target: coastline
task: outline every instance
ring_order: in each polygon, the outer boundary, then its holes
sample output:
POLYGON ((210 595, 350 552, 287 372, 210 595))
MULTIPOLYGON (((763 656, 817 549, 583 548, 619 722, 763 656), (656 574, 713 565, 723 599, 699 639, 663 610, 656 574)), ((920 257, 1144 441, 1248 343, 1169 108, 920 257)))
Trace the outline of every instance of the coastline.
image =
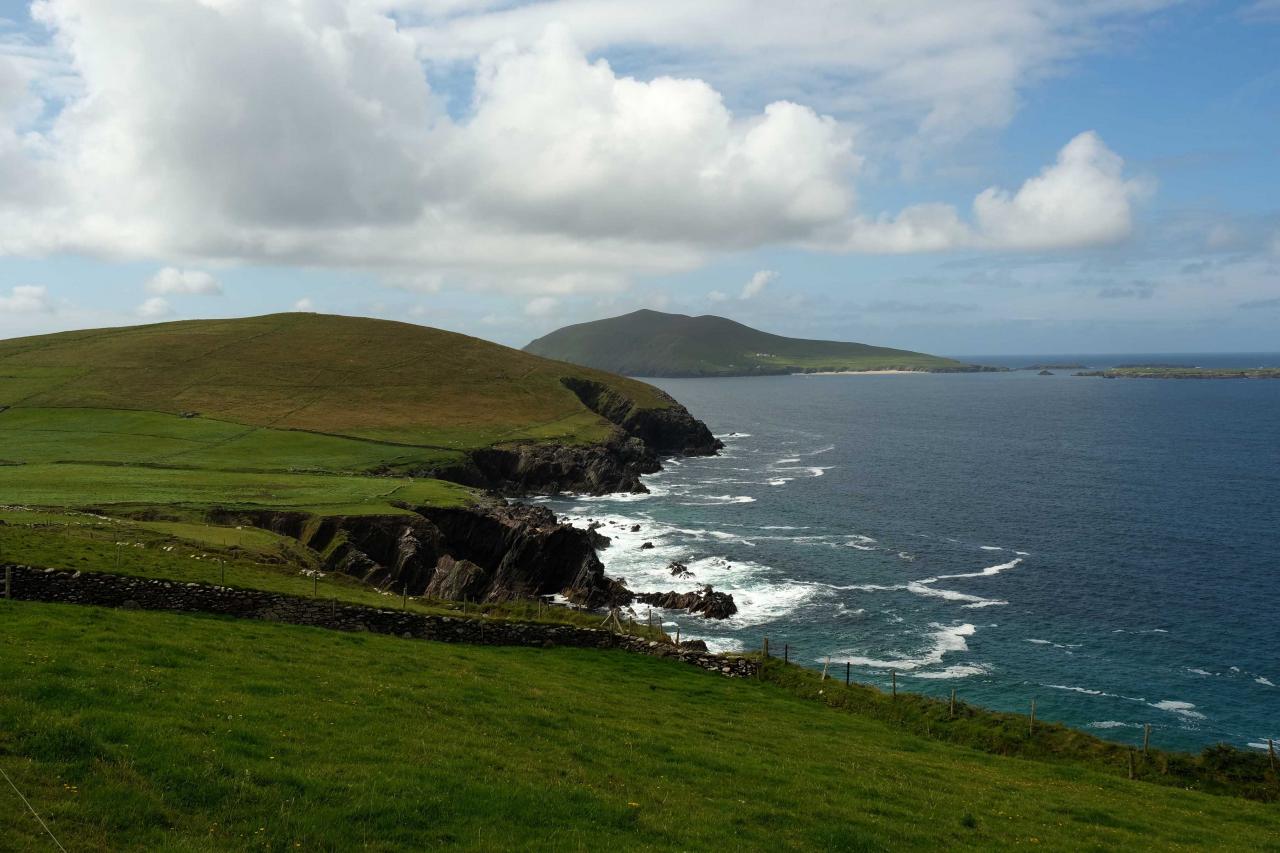
POLYGON ((892 375, 924 375, 932 372, 927 370, 881 369, 872 369, 870 370, 824 371, 796 372, 789 375, 796 376, 869 376, 892 375))

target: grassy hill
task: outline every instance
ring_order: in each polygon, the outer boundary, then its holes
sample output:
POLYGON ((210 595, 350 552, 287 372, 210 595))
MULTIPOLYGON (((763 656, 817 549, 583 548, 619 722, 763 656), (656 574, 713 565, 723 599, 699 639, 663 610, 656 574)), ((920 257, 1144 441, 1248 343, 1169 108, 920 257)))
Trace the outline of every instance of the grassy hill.
MULTIPOLYGON (((913 734, 890 721, 834 710, 768 682, 736 681, 656 658, 590 650, 468 647, 211 618, 0 601, 0 764, 69 850, 422 850, 447 845, 463 849, 600 850, 1136 849, 1280 850, 1280 814, 1273 805, 1146 783, 1077 763, 1035 761, 992 755, 913 734)), ((0 793, 0 846, 15 850, 49 850, 50 842, 6 785, 0 793)))
POLYGON ((467 336, 404 323, 311 314, 285 314, 243 319, 181 322, 65 333, 0 341, 0 491, 8 502, 53 506, 133 504, 266 506, 396 513, 390 502, 457 503, 466 499, 465 489, 435 480, 387 481, 386 474, 444 469, 462 464, 474 450, 519 445, 590 446, 617 436, 619 427, 588 407, 562 380, 595 383, 638 410, 667 410, 675 402, 645 383, 540 358, 467 336))
MULTIPOLYGON (((643 383, 548 362, 487 341, 416 325, 363 318, 305 314, 284 314, 242 319, 180 322, 49 335, 0 342, 0 405, 33 409, 123 410, 174 415, 189 411, 215 421, 241 425, 240 435, 161 432, 164 439, 225 446, 247 440, 242 456, 260 452, 252 443, 273 438, 255 434, 263 430, 303 431, 347 438, 447 451, 523 439, 590 442, 605 438, 612 425, 590 410, 559 381, 571 374, 607 384, 643 406, 665 408, 671 401, 643 383)), ((142 420, 133 434, 149 435, 154 420, 142 420)), ((332 448, 324 446, 316 456, 326 457, 332 448)), ((183 448, 169 446, 180 459, 183 448)))
POLYGON ((757 330, 725 318, 709 315, 695 317, 642 310, 623 316, 564 327, 526 345, 525 352, 631 376, 728 376, 781 374, 800 372, 887 370, 958 371, 970 368, 958 361, 920 353, 856 343, 789 338, 757 330))

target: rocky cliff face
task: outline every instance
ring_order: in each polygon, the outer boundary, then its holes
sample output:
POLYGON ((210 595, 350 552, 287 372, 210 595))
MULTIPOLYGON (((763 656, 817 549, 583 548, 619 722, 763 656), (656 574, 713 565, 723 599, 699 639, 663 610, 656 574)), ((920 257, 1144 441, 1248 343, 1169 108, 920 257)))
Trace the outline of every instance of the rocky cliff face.
POLYGON ((724 446, 701 421, 694 418, 684 407, 667 397, 670 406, 658 409, 636 407, 635 403, 602 383, 571 377, 560 380, 589 408, 616 426, 613 438, 598 445, 576 446, 527 443, 488 448, 471 452, 465 464, 414 472, 419 475, 437 477, 508 496, 573 492, 596 495, 617 492, 646 492, 640 476, 660 470, 660 457, 680 455, 712 455, 724 446))
POLYGON ((496 504, 450 509, 416 507, 413 515, 329 517, 318 521, 300 513, 267 512, 223 513, 213 519, 218 522, 248 524, 292 536, 319 555, 327 570, 352 575, 373 586, 449 600, 493 602, 558 594, 583 606, 597 607, 626 604, 632 597, 623 585, 606 577, 587 532, 559 522, 545 507, 496 504))

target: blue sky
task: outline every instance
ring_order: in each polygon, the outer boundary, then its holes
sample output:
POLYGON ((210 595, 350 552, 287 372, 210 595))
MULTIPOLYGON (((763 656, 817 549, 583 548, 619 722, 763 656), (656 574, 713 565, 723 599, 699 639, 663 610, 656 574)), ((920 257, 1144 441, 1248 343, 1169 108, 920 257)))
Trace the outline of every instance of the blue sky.
POLYGON ((779 333, 856 340, 947 353, 1258 351, 1280 349, 1280 2, 980 0, 970 3, 767 4, 730 0, 694 4, 551 0, 529 4, 400 0, 49 1, 0 3, 0 169, 0 336, 191 317, 246 315, 295 309, 382 316, 450 328, 518 346, 560 325, 642 308, 726 315, 779 333))

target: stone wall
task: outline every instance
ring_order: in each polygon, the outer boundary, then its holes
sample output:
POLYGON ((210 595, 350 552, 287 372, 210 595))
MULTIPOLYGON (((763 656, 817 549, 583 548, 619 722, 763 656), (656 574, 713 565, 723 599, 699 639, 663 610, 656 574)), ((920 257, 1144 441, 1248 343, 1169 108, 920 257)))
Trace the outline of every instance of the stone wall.
POLYGON ((205 613, 346 631, 365 631, 414 639, 502 646, 616 648, 637 653, 674 658, 729 677, 749 677, 756 674, 757 664, 749 660, 721 656, 596 629, 572 626, 431 615, 285 595, 257 590, 141 578, 133 576, 6 565, 10 575, 10 597, 16 600, 37 601, 135 609, 205 613))

